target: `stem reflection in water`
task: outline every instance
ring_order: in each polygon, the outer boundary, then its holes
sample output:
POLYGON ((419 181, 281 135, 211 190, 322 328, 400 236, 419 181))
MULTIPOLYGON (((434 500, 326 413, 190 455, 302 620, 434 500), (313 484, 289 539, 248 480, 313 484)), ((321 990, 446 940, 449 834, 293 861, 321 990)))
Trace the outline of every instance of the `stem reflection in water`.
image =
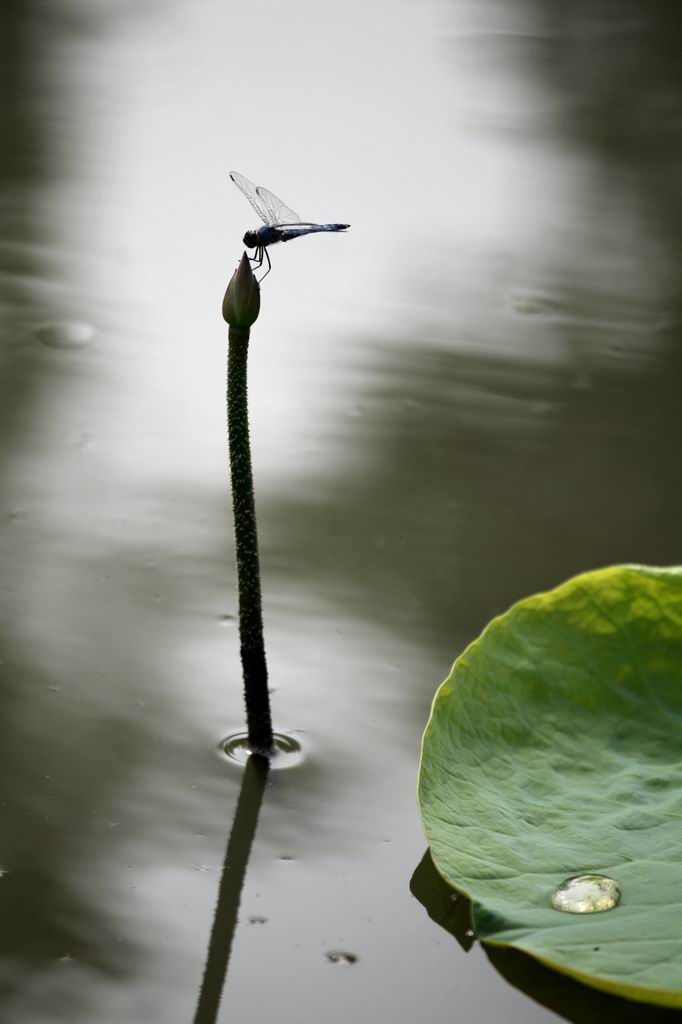
POLYGON ((268 776, 269 764, 268 758, 254 753, 249 758, 244 771, 242 782, 225 856, 203 978, 193 1024, 212 1024, 216 1021, 228 967, 233 938, 237 922, 241 893, 268 776))

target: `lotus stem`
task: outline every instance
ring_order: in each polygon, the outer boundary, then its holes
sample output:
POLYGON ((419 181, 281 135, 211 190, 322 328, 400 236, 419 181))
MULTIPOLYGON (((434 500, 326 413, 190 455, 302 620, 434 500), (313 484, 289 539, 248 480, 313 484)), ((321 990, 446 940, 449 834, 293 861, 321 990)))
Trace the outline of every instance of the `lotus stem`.
POLYGON ((256 515, 251 463, 248 414, 247 365, 250 329, 258 316, 260 305, 260 289, 245 252, 229 283, 223 301, 223 317, 228 325, 227 414, 238 584, 240 644, 249 746, 251 751, 269 756, 273 751, 273 736, 268 687, 268 678, 263 635, 262 606, 256 515))
POLYGON ((227 387, 227 414, 238 584, 240 644, 249 745, 251 751, 269 754, 274 747, 263 631, 262 604, 256 516, 252 473, 248 416, 247 363, 250 329, 229 327, 227 387))

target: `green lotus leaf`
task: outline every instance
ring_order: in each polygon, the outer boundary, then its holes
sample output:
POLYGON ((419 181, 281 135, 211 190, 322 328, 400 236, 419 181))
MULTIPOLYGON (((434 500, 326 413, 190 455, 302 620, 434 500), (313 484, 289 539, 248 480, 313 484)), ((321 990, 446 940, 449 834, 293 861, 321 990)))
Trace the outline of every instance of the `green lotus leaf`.
POLYGON ((682 1008, 682 570, 623 565, 580 575, 554 590, 525 599, 498 618, 461 655, 435 697, 423 740, 419 779, 419 802, 423 825, 437 869, 447 882, 472 900, 472 926, 482 942, 516 947, 551 967, 596 988, 646 1003, 682 1008), (552 894, 568 877, 586 873, 603 874, 617 882, 622 896, 614 909, 593 913, 567 913, 552 908, 552 894))

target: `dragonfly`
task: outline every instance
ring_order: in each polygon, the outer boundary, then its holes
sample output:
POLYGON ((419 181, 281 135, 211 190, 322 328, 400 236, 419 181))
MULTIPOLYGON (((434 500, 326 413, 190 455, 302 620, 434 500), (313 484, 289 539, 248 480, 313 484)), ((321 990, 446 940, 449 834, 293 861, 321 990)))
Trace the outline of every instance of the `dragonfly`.
POLYGON ((346 230, 351 225, 336 223, 324 223, 304 222, 293 210, 267 189, 253 184, 249 179, 237 172, 232 171, 229 176, 245 196, 265 225, 257 229, 247 231, 242 239, 246 248, 255 248, 255 256, 250 258, 257 267, 261 267, 265 258, 268 268, 260 281, 271 271, 271 263, 267 247, 280 242, 284 242, 303 235, 320 232, 337 232, 346 230))

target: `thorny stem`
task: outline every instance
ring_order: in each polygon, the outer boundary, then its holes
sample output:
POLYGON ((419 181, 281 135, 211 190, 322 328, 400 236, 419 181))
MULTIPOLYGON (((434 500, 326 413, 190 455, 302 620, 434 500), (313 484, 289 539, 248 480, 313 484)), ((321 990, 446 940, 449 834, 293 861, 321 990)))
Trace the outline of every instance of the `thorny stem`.
POLYGON ((229 326, 227 385, 227 413, 238 583, 240 641, 249 746, 252 751, 270 755, 273 748, 273 733, 268 688, 268 679, 263 634, 262 606, 256 516, 251 463, 248 417, 247 366, 249 330, 229 326))

